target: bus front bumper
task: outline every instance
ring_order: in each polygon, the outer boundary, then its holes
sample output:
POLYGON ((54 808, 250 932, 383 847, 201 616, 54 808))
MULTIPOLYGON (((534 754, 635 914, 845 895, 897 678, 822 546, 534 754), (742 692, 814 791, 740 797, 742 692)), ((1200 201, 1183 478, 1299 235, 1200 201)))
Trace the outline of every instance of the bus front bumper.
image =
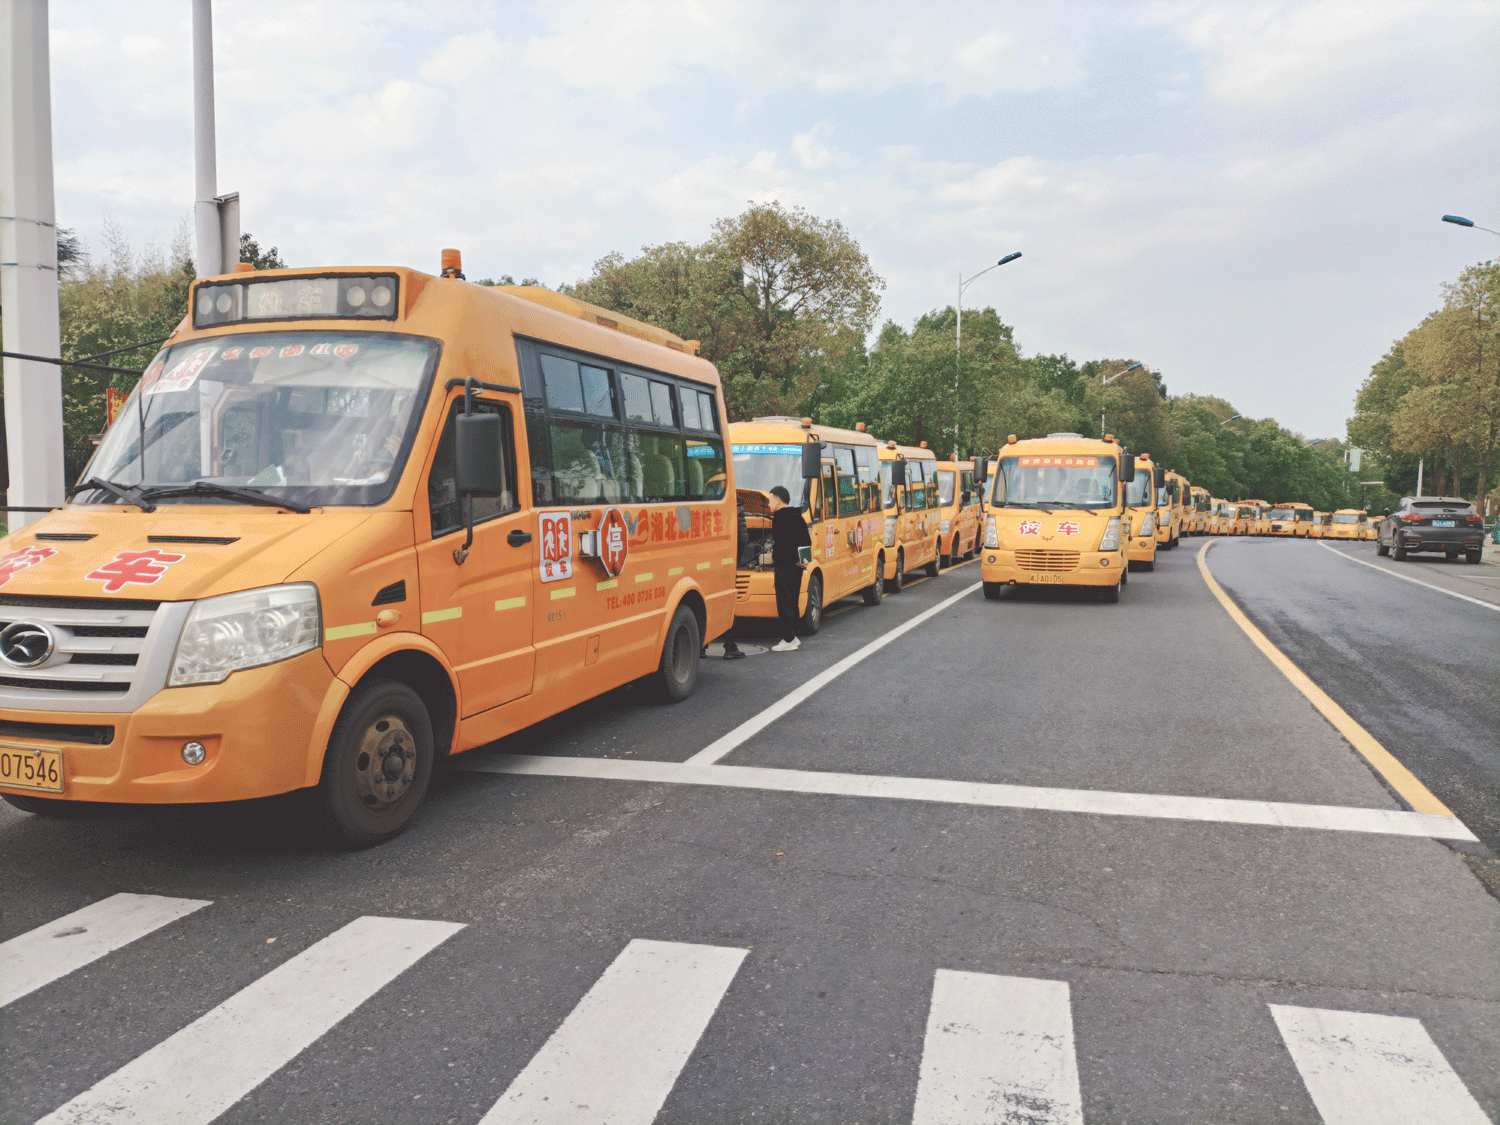
POLYGON ((1112 586, 1118 584, 1126 561, 1124 552, 1095 552, 1079 553, 1077 563, 1068 569, 1033 569, 1040 564, 1020 565, 1016 557, 1021 551, 985 548, 981 555, 981 577, 984 582, 1021 585, 1059 585, 1112 586))
POLYGON ((272 665, 235 672, 220 684, 164 688, 134 711, 121 713, 0 709, 0 719, 13 733, 0 739, 6 748, 27 747, 61 754, 63 791, 0 784, 0 791, 37 797, 109 803, 167 804, 233 801, 284 793, 307 785, 313 730, 331 692, 341 701, 348 687, 337 681, 319 649, 272 665), (188 765, 181 752, 189 741, 203 745, 207 755, 199 765, 188 765))

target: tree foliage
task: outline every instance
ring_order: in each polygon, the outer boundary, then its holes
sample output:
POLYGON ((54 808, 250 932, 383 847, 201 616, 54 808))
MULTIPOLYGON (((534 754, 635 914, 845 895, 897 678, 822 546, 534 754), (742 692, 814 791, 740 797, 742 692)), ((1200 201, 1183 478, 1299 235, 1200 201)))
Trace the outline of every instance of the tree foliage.
POLYGON ((1489 261, 1465 269, 1456 281, 1443 285, 1443 307, 1427 316, 1373 366, 1356 399, 1356 413, 1347 426, 1351 440, 1375 453, 1392 491, 1408 492, 1413 486, 1418 458, 1427 469, 1425 492, 1472 495, 1482 510, 1494 478, 1496 452, 1500 449, 1500 326, 1495 318, 1500 301, 1500 263, 1489 261))

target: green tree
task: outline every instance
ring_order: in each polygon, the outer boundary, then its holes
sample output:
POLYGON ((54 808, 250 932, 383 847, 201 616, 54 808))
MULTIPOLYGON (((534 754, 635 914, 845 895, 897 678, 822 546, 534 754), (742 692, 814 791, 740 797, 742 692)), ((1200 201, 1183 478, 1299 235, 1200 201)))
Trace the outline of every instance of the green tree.
POLYGON ((265 251, 261 249, 256 239, 248 231, 240 235, 240 261, 252 263, 256 270, 288 268, 280 256, 278 248, 272 247, 265 251))

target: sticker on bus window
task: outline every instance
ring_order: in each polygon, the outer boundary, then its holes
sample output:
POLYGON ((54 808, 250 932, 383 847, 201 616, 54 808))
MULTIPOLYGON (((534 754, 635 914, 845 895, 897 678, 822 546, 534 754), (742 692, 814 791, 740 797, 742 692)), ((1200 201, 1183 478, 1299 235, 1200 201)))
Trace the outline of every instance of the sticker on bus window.
POLYGON ((569 512, 548 512, 539 514, 540 556, 538 562, 540 581, 549 582, 572 578, 571 556, 572 552, 571 525, 571 516, 569 512))
POLYGON ((227 349, 222 354, 221 359, 226 360, 231 360, 238 359, 243 353, 243 348, 239 346, 235 346, 227 349))
POLYGON ((335 347, 334 352, 337 357, 342 358, 348 358, 358 353, 359 349, 359 345, 355 344, 342 344, 335 347))
POLYGON ((1019 458, 1020 467, 1053 467, 1098 468, 1098 457, 1066 457, 1056 456, 1046 457, 1032 456, 1019 458))
POLYGON ((207 347, 192 350, 180 359, 168 370, 161 374, 146 387, 144 394, 151 395, 176 392, 188 390, 194 385, 199 374, 217 352, 217 347, 207 347))
POLYGON ((803 445, 754 444, 737 445, 731 445, 731 453, 736 454, 774 454, 800 456, 803 445))

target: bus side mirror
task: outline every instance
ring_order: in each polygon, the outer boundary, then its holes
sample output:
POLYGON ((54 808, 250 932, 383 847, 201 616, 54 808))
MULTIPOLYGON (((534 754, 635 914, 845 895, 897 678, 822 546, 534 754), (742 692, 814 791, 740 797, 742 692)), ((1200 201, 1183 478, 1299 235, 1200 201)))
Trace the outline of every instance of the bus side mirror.
POLYGON ((815 479, 821 476, 822 466, 822 442, 808 442, 802 446, 801 474, 803 479, 808 480, 815 479))
POLYGON ((502 459, 503 439, 503 419, 500 414, 481 414, 461 414, 456 417, 455 450, 457 492, 462 495, 498 496, 505 490, 502 459))
POLYGON ((892 462, 891 481, 893 487, 904 487, 906 483, 906 463, 905 459, 898 459, 892 462))
POLYGON ((1165 469, 1160 466, 1154 466, 1153 471, 1153 486, 1158 490, 1165 486, 1165 469))
POLYGON ((977 487, 982 490, 985 481, 987 477, 989 465, 988 459, 984 457, 976 457, 974 460, 974 479, 977 487))
POLYGON ((1132 483, 1135 478, 1136 468, 1134 458, 1128 451, 1122 448, 1120 456, 1120 482, 1125 483, 1132 483))

